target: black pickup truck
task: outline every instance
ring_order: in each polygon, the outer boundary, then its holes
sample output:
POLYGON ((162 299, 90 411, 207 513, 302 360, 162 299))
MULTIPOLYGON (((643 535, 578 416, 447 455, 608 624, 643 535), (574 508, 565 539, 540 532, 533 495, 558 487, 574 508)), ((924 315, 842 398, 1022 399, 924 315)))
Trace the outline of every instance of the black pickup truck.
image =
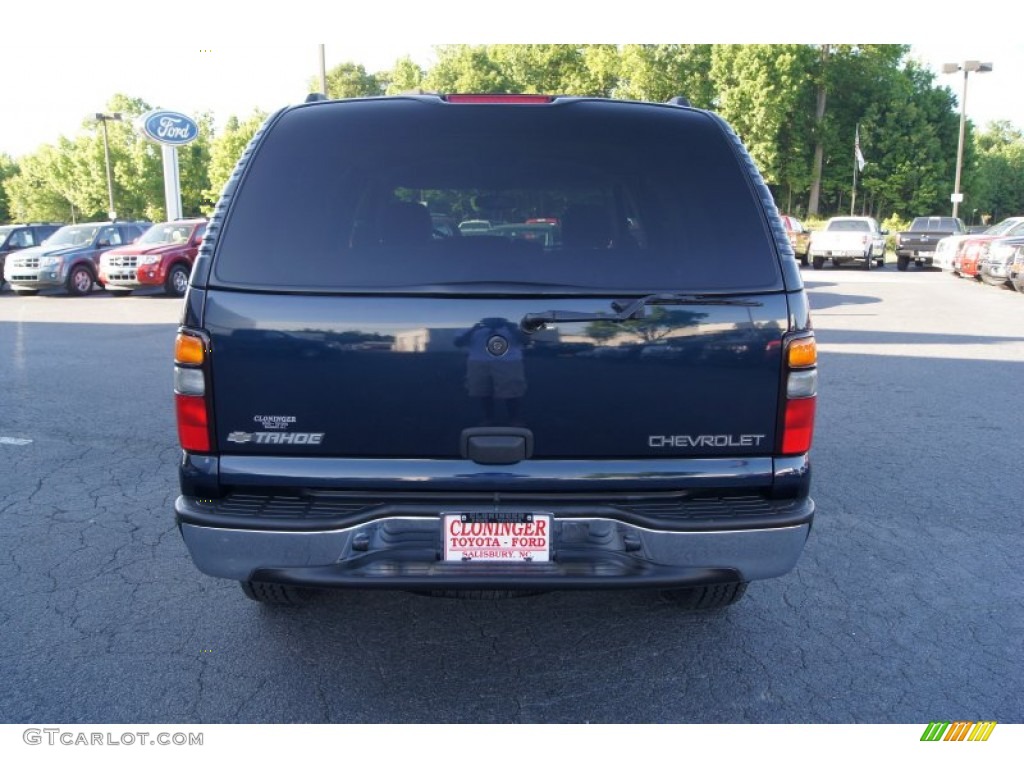
POLYGON ((911 260, 919 267, 931 266, 938 241, 948 236, 968 234, 965 226, 959 218, 939 216, 915 217, 909 230, 897 233, 896 242, 897 268, 901 271, 907 271, 911 260))

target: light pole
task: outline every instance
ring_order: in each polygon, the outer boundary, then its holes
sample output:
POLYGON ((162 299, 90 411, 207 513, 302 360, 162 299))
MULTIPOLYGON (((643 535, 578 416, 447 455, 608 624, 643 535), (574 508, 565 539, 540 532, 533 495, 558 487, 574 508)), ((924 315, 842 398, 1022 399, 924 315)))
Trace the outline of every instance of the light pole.
POLYGON ((319 65, 321 88, 321 92, 327 97, 327 84, 325 60, 325 47, 322 43, 319 47, 319 65))
POLYGON ((965 129, 967 92, 968 76, 970 72, 990 72, 993 68, 992 63, 985 63, 975 60, 968 60, 959 64, 955 63, 947 63, 943 65, 943 74, 951 74, 961 70, 964 74, 961 104, 961 109, 954 192, 951 198, 953 204, 952 215, 956 219, 959 204, 962 200, 960 188, 965 129))
POLYGON ((109 208, 108 213, 109 217, 112 221, 116 219, 116 213, 114 205, 114 200, 110 160, 107 127, 107 121, 121 121, 122 117, 121 113, 114 113, 110 114, 100 113, 95 113, 95 119, 102 123, 103 131, 104 147, 109 208))

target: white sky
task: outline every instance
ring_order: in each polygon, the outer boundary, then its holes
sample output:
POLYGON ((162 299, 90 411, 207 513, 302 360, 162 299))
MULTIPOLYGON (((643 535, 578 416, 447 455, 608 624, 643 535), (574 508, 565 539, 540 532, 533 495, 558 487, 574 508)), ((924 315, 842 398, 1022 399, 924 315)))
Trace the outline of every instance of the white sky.
MULTIPOLYGON (((967 108, 970 119, 983 128, 991 120, 1006 119, 1024 130, 1024 99, 1020 95, 1024 71, 1024 48, 1012 26, 998 27, 999 4, 986 4, 984 21, 971 22, 963 10, 942 12, 942 3, 929 4, 929 21, 921 22, 920 13, 875 0, 857 3, 858 24, 807 23, 801 19, 820 18, 822 4, 804 0, 776 5, 733 0, 726 11, 693 16, 694 4, 633 0, 618 6, 591 2, 567 6, 533 0, 501 5, 497 16, 479 2, 448 0, 410 4, 391 2, 356 12, 302 0, 273 5, 276 15, 245 19, 266 4, 233 4, 221 11, 209 1, 184 0, 164 10, 145 10, 140 3, 115 0, 80 8, 45 0, 5 14, 0 21, 4 41, 0 48, 0 150, 17 158, 63 136, 77 136, 84 118, 103 109, 116 92, 140 98, 154 106, 195 114, 209 110, 221 127, 230 115, 245 117, 257 108, 267 111, 304 99, 310 79, 319 75, 318 44, 325 43, 327 67, 354 60, 371 72, 389 68, 399 56, 409 55, 422 66, 433 64, 433 45, 457 42, 816 42, 820 38, 911 43, 922 61, 938 72, 942 63, 976 59, 994 62, 994 72, 970 75, 967 108), (18 30, 37 29, 44 19, 60 20, 41 36, 16 34, 18 30), (613 14, 600 8, 620 8, 613 14)), ((960 92, 962 75, 939 75, 938 81, 960 92)))

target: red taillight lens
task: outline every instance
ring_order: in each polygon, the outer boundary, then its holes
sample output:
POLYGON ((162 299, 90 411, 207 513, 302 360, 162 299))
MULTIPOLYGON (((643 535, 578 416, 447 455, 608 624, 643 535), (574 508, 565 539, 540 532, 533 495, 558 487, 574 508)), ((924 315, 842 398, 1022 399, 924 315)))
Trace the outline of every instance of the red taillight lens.
POLYGON ((791 455, 800 454, 808 452, 812 444, 816 404, 816 398, 809 398, 789 400, 786 403, 784 431, 781 449, 783 454, 791 455))
POLYGON ((456 94, 447 96, 446 100, 450 103, 475 104, 534 104, 549 103, 553 100, 551 96, 534 94, 456 94))
POLYGON ((175 393, 179 441, 182 448, 187 451, 205 453, 210 451, 209 426, 206 403, 204 397, 185 395, 175 393))
POLYGON ((193 333, 179 332, 176 338, 175 349, 174 385, 179 439, 182 449, 192 452, 207 453, 211 451, 210 425, 205 376, 202 366, 205 362, 208 342, 193 333))
POLYGON ((805 454, 810 448, 813 436, 817 389, 817 345, 813 335, 791 338, 786 346, 785 367, 786 371, 784 401, 785 405, 781 443, 779 448, 783 455, 805 454))

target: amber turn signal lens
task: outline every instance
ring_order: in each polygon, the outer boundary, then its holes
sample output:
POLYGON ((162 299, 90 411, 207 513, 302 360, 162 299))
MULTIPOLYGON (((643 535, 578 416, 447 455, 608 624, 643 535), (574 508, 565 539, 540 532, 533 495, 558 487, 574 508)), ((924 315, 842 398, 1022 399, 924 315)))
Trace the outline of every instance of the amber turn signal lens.
POLYGON ((175 362, 179 364, 194 365, 199 365, 203 363, 205 352, 203 342, 199 337, 179 333, 176 338, 175 345, 175 362))
POLYGON ((809 367, 815 365, 817 361, 817 357, 816 340, 812 337, 808 338, 802 338, 793 340, 788 347, 788 363, 791 368, 800 368, 809 367))

